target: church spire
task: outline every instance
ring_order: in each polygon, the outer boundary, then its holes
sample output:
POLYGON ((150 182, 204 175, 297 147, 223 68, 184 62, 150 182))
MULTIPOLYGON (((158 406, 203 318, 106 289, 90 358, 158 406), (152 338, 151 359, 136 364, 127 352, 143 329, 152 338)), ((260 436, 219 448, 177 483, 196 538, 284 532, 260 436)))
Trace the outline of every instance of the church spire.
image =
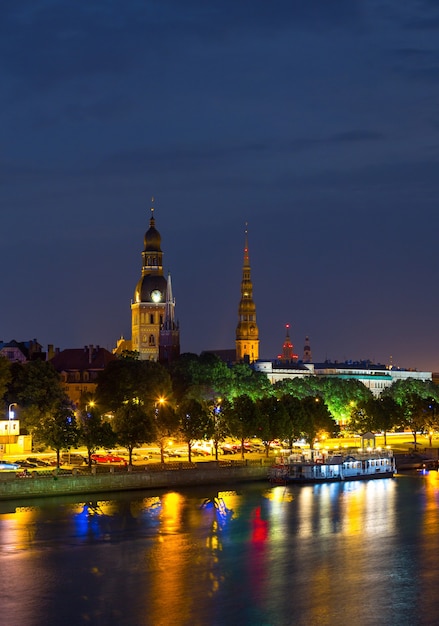
POLYGON ((159 361, 163 363, 169 363, 178 358, 180 351, 179 325, 175 321, 175 301, 172 294, 171 276, 169 272, 168 277, 166 290, 165 313, 164 321, 160 330, 159 351, 159 361))
POLYGON ((175 314, 174 316, 175 302, 172 292, 171 275, 172 274, 168 273, 166 293, 166 301, 165 318, 163 327, 166 329, 172 329, 174 326, 174 320, 175 314))
POLYGON ((259 357, 259 337, 258 328, 256 322, 256 308, 253 299, 253 287, 251 279, 251 271, 249 257, 248 234, 248 226, 246 222, 245 229, 244 256, 242 273, 241 290, 241 298, 238 311, 239 319, 236 331, 236 360, 252 362, 256 361, 259 357))
POLYGON ((280 361, 289 362, 297 362, 298 358, 298 355, 294 354, 294 350, 293 345, 291 341, 289 333, 290 325, 286 323, 286 336, 283 344, 282 351, 282 355, 278 356, 280 361))

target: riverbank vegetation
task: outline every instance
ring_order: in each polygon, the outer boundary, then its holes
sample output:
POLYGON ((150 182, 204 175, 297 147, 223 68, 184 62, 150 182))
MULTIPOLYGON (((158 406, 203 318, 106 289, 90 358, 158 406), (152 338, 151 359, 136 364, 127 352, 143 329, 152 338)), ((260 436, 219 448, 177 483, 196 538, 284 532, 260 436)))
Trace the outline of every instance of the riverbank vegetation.
POLYGON ((223 442, 228 438, 240 441, 240 454, 244 456, 246 441, 255 437, 264 442, 266 454, 275 440, 285 442, 289 447, 300 440, 312 445, 320 438, 366 433, 383 433, 408 430, 413 434, 415 448, 419 433, 432 435, 439 430, 439 388, 432 383, 409 379, 396 382, 376 398, 359 380, 311 376, 280 381, 272 386, 265 374, 255 371, 247 364, 228 365, 212 354, 184 354, 167 368, 156 362, 138 360, 131 355, 114 360, 98 375, 96 391, 92 394, 84 393, 78 406, 72 406, 67 396, 60 376, 49 362, 37 361, 11 364, 0 357, 0 390, 6 407, 13 403, 16 407, 22 430, 32 435, 34 445, 49 446, 56 451, 58 459, 61 451, 81 445, 87 448, 90 463, 93 452, 100 448, 111 448, 117 444, 127 449, 130 464, 134 449, 146 443, 154 443, 159 447, 163 463, 167 440, 176 438, 186 444, 190 461, 195 440, 211 440, 216 458, 223 442))

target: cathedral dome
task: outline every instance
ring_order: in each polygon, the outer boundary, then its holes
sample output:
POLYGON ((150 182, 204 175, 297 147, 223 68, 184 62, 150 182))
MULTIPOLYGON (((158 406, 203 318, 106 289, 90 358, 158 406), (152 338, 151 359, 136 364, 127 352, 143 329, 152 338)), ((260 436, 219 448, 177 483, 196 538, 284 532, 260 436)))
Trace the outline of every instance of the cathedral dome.
POLYGON ((139 304, 139 302, 160 304, 161 303, 165 303, 166 299, 166 295, 167 281, 163 275, 149 274, 141 277, 136 286, 134 294, 134 302, 139 304))
POLYGON ((161 236, 155 227, 155 222, 154 218, 150 218, 150 227, 145 234, 144 239, 144 250, 149 252, 149 251, 153 252, 158 251, 156 252, 161 252, 161 236))

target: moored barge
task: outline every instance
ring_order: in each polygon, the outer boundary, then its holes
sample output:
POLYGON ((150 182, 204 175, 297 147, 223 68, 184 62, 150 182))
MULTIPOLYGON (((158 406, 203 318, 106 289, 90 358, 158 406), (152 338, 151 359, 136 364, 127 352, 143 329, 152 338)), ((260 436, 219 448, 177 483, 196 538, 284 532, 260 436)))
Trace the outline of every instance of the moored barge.
POLYGON ((308 456, 301 454, 292 454, 287 457, 277 459, 276 464, 269 469, 269 482, 282 484, 291 483, 319 483, 388 478, 392 477, 396 471, 395 460, 391 450, 372 450, 345 454, 322 455, 316 451, 310 451, 308 456))

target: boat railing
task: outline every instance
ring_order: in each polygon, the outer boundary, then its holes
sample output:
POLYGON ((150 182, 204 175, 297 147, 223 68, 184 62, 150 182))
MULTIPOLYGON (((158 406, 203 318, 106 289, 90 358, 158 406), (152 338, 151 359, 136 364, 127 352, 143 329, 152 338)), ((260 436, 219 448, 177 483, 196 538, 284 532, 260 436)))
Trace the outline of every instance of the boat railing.
POLYGON ((348 459, 359 461, 376 459, 393 458, 393 451, 389 449, 376 449, 366 450, 356 449, 354 450, 336 450, 325 453, 314 451, 316 454, 309 454, 294 453, 277 457, 275 461, 276 465, 285 465, 293 463, 310 464, 322 463, 329 464, 337 462, 340 463, 348 459))

